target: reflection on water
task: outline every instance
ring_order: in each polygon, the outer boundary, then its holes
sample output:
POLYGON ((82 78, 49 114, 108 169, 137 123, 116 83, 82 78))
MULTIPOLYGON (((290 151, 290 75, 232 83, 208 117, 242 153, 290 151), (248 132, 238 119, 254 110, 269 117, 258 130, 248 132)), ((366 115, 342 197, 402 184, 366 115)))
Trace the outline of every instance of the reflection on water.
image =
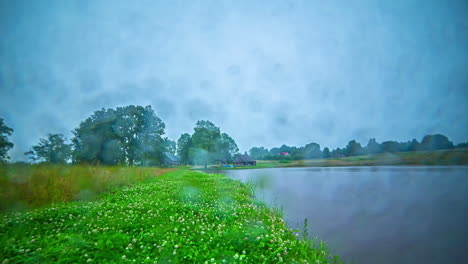
POLYGON ((326 241, 332 251, 351 263, 462 263, 465 258, 465 250, 468 244, 468 166, 440 167, 419 167, 401 166, 399 167, 356 167, 322 168, 288 168, 245 170, 231 170, 222 172, 233 178, 255 183, 257 188, 257 198, 271 205, 283 208, 285 219, 292 228, 301 227, 305 218, 309 218, 309 233, 326 241))

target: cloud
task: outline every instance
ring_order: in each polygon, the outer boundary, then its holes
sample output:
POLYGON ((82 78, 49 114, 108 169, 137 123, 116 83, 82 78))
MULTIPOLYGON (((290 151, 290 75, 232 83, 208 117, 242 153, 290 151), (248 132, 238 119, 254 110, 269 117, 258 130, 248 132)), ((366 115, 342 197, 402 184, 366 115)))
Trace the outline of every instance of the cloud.
POLYGON ((468 37, 465 33, 467 5, 464 1, 441 2, 416 0, 399 2, 367 1, 336 2, 332 1, 281 1, 255 2, 247 1, 165 2, 143 1, 129 5, 124 1, 61 2, 57 1, 3 1, 0 5, 0 58, 0 116, 16 130, 12 139, 16 145, 11 154, 16 160, 24 159, 22 153, 48 133, 63 133, 70 137, 70 131, 95 110, 128 104, 151 105, 166 124, 167 135, 175 141, 181 133, 191 132, 197 120, 209 119, 234 138, 243 152, 253 146, 304 145, 313 141, 332 148, 344 146, 351 138, 366 143, 369 136, 381 141, 392 139, 399 140, 420 139, 427 133, 444 133, 456 142, 466 141, 468 122, 467 88, 468 82, 468 37))

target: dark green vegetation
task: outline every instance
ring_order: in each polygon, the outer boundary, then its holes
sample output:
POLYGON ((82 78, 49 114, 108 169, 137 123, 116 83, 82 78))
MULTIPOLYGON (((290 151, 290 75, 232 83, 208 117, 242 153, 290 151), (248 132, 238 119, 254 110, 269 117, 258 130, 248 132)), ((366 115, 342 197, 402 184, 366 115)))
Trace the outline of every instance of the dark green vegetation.
POLYGON ((468 142, 454 145, 446 136, 439 134, 427 135, 419 142, 415 139, 407 142, 385 141, 379 144, 374 138, 369 139, 368 144, 363 148, 359 142, 355 140, 350 140, 345 148, 337 148, 331 151, 326 146, 322 151, 319 144, 315 143, 308 144, 303 147, 294 147, 283 145, 278 148, 273 148, 269 150, 263 147, 254 147, 250 149, 249 153, 252 158, 258 160, 296 160, 330 158, 337 158, 388 153, 404 152, 425 151, 460 149, 468 148, 468 142))
POLYGON ((5 125, 3 121, 3 118, 0 118, 0 163, 2 163, 9 159, 9 157, 7 154, 9 149, 10 149, 14 146, 13 143, 8 140, 8 136, 12 135, 13 129, 5 125))
POLYGON ((451 150, 425 151, 389 153, 384 153, 372 155, 365 155, 349 157, 322 159, 298 160, 263 160, 257 161, 257 166, 250 166, 233 168, 217 167, 211 167, 207 169, 223 170, 236 169, 254 169, 267 168, 290 167, 324 167, 347 166, 373 166, 396 165, 468 165, 468 149, 455 149, 451 150))
POLYGON ((125 187, 106 194, 100 200, 92 202, 67 202, 32 211, 2 214, 0 221, 0 235, 1 261, 12 263, 173 263, 340 263, 337 257, 332 257, 322 243, 315 243, 295 235, 293 231, 287 228, 279 213, 254 200, 252 189, 238 181, 232 180, 223 175, 209 174, 185 170, 178 170, 130 187, 125 187))
MULTIPOLYGON (((95 112, 72 131, 74 135, 69 144, 63 134, 49 134, 29 151, 25 153, 35 163, 65 164, 118 165, 141 166, 169 166, 181 164, 200 165, 206 167, 210 164, 227 164, 232 163, 234 157, 239 151, 236 141, 211 122, 203 120, 196 123, 193 134, 183 133, 176 143, 164 136, 165 124, 155 113, 150 105, 145 107, 130 105, 113 109, 102 109, 95 112), (178 157, 173 155, 177 153, 178 157)), ((305 160, 298 163, 328 166, 345 164, 353 166, 355 162, 332 162, 319 160, 332 158, 340 160, 344 157, 364 156, 369 155, 363 160, 370 160, 369 164, 401 164, 393 159, 385 161, 384 157, 398 156, 397 152, 433 151, 440 150, 463 149, 468 147, 468 143, 461 143, 455 146, 446 136, 439 134, 424 136, 420 143, 415 139, 405 142, 387 141, 379 143, 372 137, 364 148, 355 140, 350 140, 345 148, 337 148, 331 151, 326 147, 322 150, 318 143, 309 143, 302 147, 294 147, 283 145, 278 148, 267 149, 263 147, 254 147, 248 152, 253 160, 305 160), (314 162, 306 162, 314 159, 319 159, 314 162)), ((13 145, 7 138, 14 131, 2 123, 4 119, 0 119, 0 162, 4 162, 8 159, 7 152, 13 145)), ((419 164, 462 164, 449 161, 445 163, 433 162, 434 158, 415 163, 419 164)), ((415 164, 412 159, 410 163, 405 161, 402 164, 415 164)))
MULTIPOLYGON (((233 157, 239 150, 234 140, 227 133, 221 133, 220 128, 209 121, 198 121, 191 136, 187 133, 182 134, 177 143, 163 136, 165 132, 165 124, 155 113, 150 105, 145 107, 130 105, 129 106, 97 110, 74 130, 70 144, 62 134, 48 134, 46 138, 41 138, 37 145, 32 146, 31 150, 25 153, 33 163, 64 164, 119 165, 140 166, 159 166, 168 164, 166 158, 178 153, 183 164, 193 164, 224 163, 231 162, 233 157)), ((7 153, 14 145, 8 141, 8 136, 12 134, 13 130, 3 124, 3 119, 0 119, 0 161, 4 163, 8 158, 7 153)))
POLYGON ((76 165, 72 166, 62 165, 32 165, 22 164, 6 165, 0 165, 0 211, 35 208, 53 203, 75 200, 96 200, 101 193, 107 191, 112 190, 118 187, 126 186, 152 178, 172 170, 168 169, 136 167, 104 167, 82 166, 76 165))
POLYGON ((221 133, 220 128, 215 126, 214 124, 208 121, 198 121, 194 129, 194 133, 190 135, 186 133, 182 134, 177 143, 177 152, 183 164, 199 164, 203 165, 215 163, 228 163, 232 162, 233 157, 239 150, 237 145, 233 139, 226 133, 221 133))

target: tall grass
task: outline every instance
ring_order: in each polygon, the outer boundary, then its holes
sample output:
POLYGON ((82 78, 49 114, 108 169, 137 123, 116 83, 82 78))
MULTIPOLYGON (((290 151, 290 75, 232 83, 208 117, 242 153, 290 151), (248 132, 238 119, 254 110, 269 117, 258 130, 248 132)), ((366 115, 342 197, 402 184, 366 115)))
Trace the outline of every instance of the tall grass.
POLYGON ((129 185, 155 177, 165 173, 174 169, 122 167, 70 166, 61 165, 0 165, 0 211, 34 208, 52 203, 76 200, 94 200, 96 196, 105 191, 109 191, 120 186, 129 185))

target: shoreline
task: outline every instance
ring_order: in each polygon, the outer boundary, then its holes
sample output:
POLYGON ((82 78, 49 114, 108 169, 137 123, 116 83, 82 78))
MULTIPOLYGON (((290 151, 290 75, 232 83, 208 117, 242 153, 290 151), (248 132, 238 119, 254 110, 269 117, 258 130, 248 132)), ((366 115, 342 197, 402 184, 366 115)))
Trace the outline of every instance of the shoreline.
POLYGON ((453 150, 424 151, 410 152, 385 153, 370 155, 365 155, 348 157, 321 159, 299 160, 257 160, 257 166, 226 167, 218 166, 213 166, 206 168, 202 166, 197 166, 190 168, 193 170, 228 170, 251 169, 276 168, 288 168, 311 167, 350 167, 373 166, 459 166, 468 165, 468 149, 457 149, 453 150))

